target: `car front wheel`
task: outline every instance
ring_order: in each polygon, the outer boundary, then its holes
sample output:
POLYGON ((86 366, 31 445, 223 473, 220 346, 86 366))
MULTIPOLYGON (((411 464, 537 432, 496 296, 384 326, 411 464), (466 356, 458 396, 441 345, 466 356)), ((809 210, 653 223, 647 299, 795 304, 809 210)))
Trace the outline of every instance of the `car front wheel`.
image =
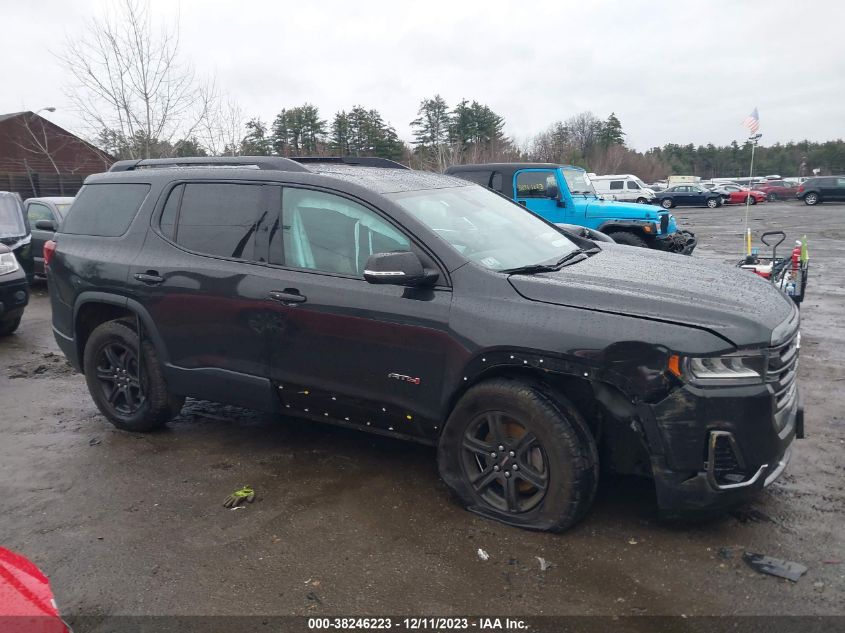
POLYGON ((721 206, 719 200, 715 198, 709 198, 706 203, 707 208, 716 208, 720 206, 721 206))
POLYGON ((748 196, 747 201, 750 205, 756 205, 757 203, 757 199, 753 196, 748 196))
POLYGON ((461 398, 449 418, 441 436, 438 451, 438 463, 442 478, 469 509, 483 516, 519 527, 536 530, 561 531, 573 525, 582 518, 592 504, 598 480, 598 459, 595 441, 577 410, 562 397, 553 397, 539 384, 502 378, 488 381, 473 387, 461 398))
POLYGON ((0 321, 0 336, 6 336, 11 334, 16 331, 19 326, 21 322, 21 317, 5 321, 0 321))
POLYGON ((140 346, 141 354, 139 358, 139 340, 136 331, 125 321, 109 321, 94 329, 85 345, 83 367, 88 389, 97 407, 116 427, 126 430, 140 432, 150 431, 161 427, 181 410, 185 398, 172 396, 167 389, 161 366, 154 348, 149 341, 144 340, 140 346))
POLYGON ((668 209, 672 208, 674 206, 674 202, 669 198, 665 198, 660 203, 663 208, 668 209))
POLYGON ((806 194, 803 199, 806 205, 812 206, 816 205, 819 201, 819 196, 815 193, 811 192, 806 194))

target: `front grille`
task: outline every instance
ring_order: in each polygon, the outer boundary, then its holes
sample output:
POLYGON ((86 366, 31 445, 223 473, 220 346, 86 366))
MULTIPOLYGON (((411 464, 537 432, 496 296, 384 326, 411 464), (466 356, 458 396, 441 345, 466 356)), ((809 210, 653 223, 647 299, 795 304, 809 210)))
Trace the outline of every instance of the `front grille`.
MULTIPOLYGON (((797 331, 792 337, 782 344, 769 348, 767 372, 766 379, 772 388, 775 401, 775 414, 791 407, 797 394, 796 378, 798 365, 800 335, 797 331)), ((782 421, 785 423, 787 418, 783 417, 782 421)))

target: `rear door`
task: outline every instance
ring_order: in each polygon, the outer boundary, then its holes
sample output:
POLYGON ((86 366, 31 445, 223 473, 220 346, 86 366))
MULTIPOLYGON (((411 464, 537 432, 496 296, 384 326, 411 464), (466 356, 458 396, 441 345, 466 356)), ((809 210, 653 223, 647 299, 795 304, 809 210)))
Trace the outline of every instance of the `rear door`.
POLYGON ((153 231, 149 232, 144 246, 132 265, 128 281, 138 299, 148 310, 168 353, 169 379, 177 383, 176 392, 246 406, 259 407, 269 401, 269 357, 266 332, 268 327, 264 277, 273 272, 266 267, 266 239, 270 188, 260 183, 199 181, 179 183, 165 192, 166 204, 153 217, 153 231), (264 394, 257 379, 265 379, 264 394))
POLYGON ((831 199, 840 201, 845 200, 845 177, 836 177, 836 185, 831 195, 831 199))
POLYGON ((557 178, 555 170, 545 169, 528 169, 517 171, 514 175, 514 181, 515 201, 551 222, 560 223, 566 222, 565 209, 559 205, 557 199, 550 197, 552 187, 556 189, 559 196, 561 190, 557 178))
POLYGON ((40 275, 44 274, 43 246, 46 241, 52 239, 54 231, 45 230, 36 228, 36 223, 41 220, 47 220, 53 222, 54 226, 58 226, 59 219, 53 209, 46 204, 40 202, 30 201, 25 201, 26 212, 30 227, 32 236, 31 245, 33 260, 33 272, 40 275))
POLYGON ((274 200, 281 199, 281 213, 269 234, 271 275, 265 278, 263 292, 273 316, 268 330, 271 378, 285 406, 294 413, 341 423, 418 436, 431 436, 444 380, 445 360, 459 349, 448 328, 452 292, 442 268, 437 287, 421 288, 371 284, 363 279, 364 264, 372 253, 414 250, 429 268, 439 266, 408 234, 375 209, 337 192, 300 187, 275 187, 274 200))

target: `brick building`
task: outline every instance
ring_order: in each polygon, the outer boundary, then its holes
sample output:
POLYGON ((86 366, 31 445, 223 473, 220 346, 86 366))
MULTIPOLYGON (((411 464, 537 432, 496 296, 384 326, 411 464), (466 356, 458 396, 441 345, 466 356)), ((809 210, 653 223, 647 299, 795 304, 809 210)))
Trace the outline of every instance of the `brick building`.
POLYGON ((71 196, 76 194, 86 176, 107 170, 114 160, 110 155, 35 113, 28 111, 0 115, 0 190, 17 192, 24 198, 43 196, 71 196))

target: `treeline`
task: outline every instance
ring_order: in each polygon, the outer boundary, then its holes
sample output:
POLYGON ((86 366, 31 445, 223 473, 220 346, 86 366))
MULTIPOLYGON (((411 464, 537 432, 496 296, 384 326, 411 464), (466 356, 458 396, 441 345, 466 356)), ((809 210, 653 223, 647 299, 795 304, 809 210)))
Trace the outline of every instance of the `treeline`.
MULTIPOLYGON (((377 156, 399 161, 414 168, 441 171, 453 164, 518 160, 579 165, 595 173, 634 173, 649 182, 675 174, 697 175, 705 178, 748 175, 752 145, 735 141, 728 146, 667 144, 642 153, 627 147, 622 123, 613 112, 603 120, 588 111, 554 122, 529 139, 518 142, 505 134, 506 119, 483 103, 463 99, 452 108, 439 94, 420 102, 416 117, 409 123, 413 136, 410 144, 400 139, 393 125, 376 110, 359 105, 337 112, 329 119, 323 118, 317 106, 309 103, 281 110, 270 123, 256 117, 236 122, 227 142, 214 144, 203 141, 209 135, 195 134, 173 143, 146 138, 126 137, 104 131, 96 142, 118 159, 138 155, 137 145, 153 156, 240 155, 318 156, 325 155, 377 156)), ((755 152, 755 174, 812 175, 815 168, 822 174, 845 173, 845 142, 838 140, 822 143, 804 141, 758 147, 755 152)))

